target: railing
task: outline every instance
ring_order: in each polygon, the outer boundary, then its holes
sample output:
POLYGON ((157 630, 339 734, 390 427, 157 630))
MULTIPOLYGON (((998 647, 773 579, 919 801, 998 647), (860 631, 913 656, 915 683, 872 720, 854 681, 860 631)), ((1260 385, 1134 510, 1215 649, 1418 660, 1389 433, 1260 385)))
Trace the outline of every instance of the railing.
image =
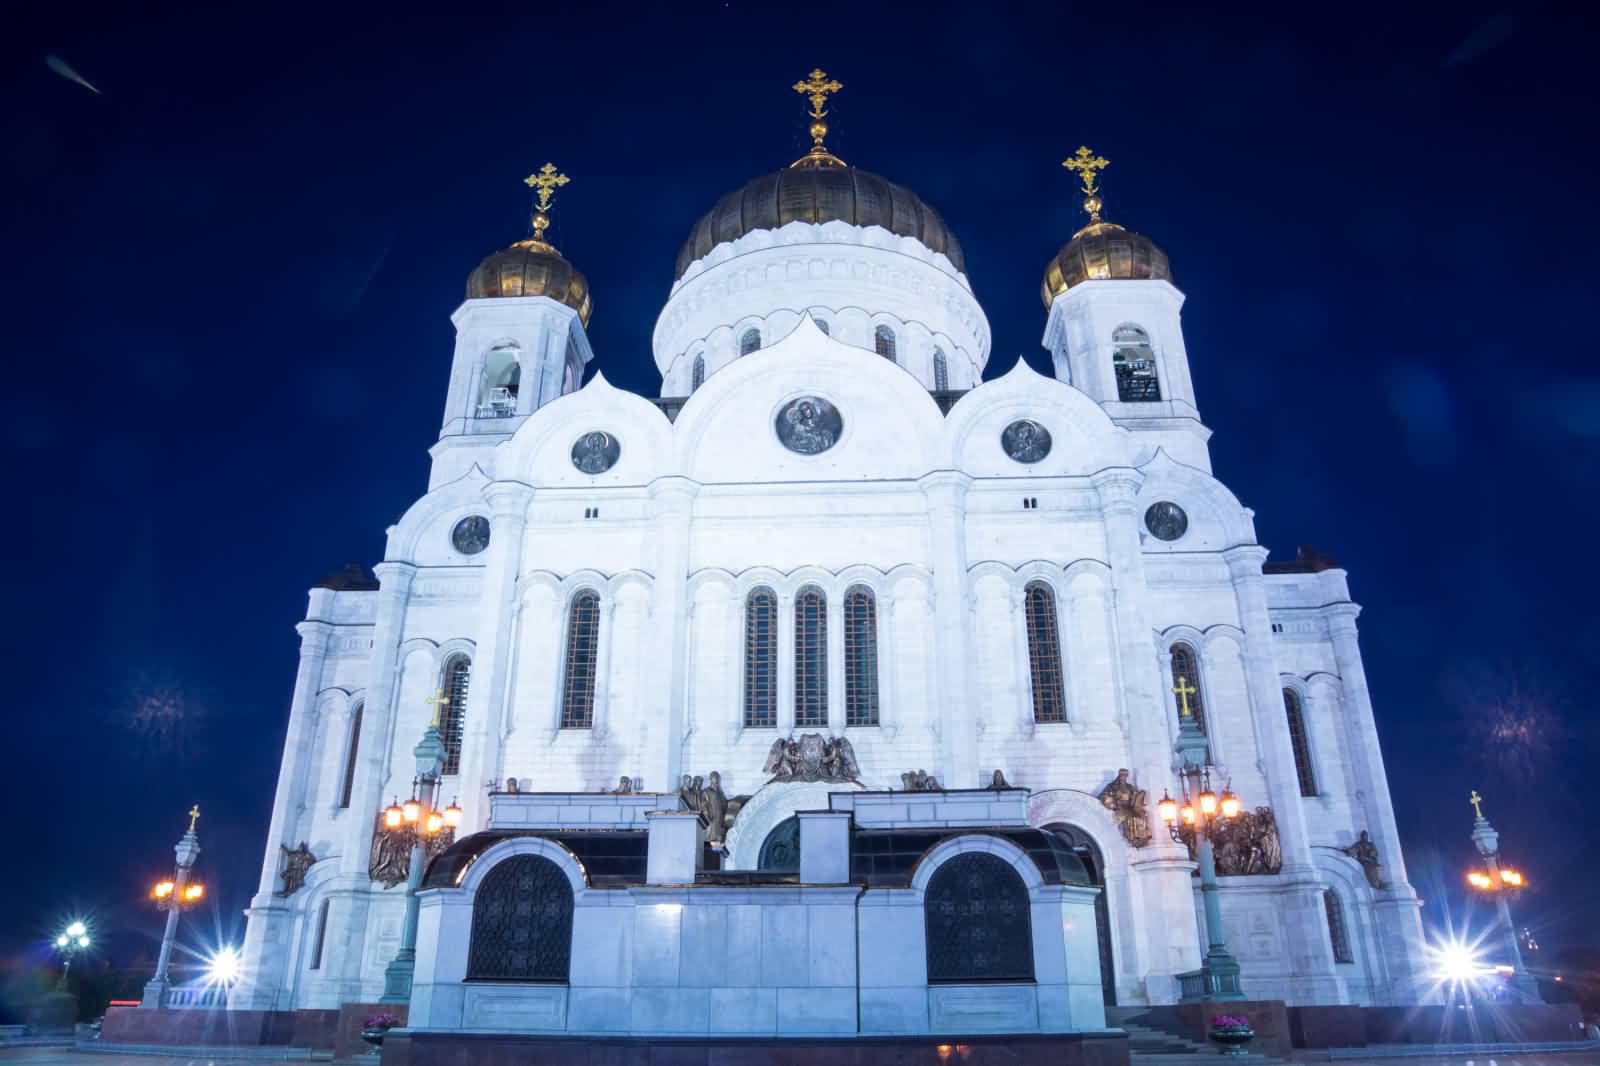
POLYGON ((481 404, 477 407, 476 416, 481 419, 506 418, 515 417, 518 413, 514 405, 490 404, 481 404))
POLYGON ((169 988, 164 995, 162 1003, 163 1007, 176 1008, 226 1009, 227 1003, 227 986, 216 983, 184 986, 169 988))
POLYGON ((1200 1000, 1210 997, 1225 996, 1240 996, 1242 991, 1238 972, 1196 970, 1177 975, 1180 986, 1180 999, 1185 1001, 1200 1000))

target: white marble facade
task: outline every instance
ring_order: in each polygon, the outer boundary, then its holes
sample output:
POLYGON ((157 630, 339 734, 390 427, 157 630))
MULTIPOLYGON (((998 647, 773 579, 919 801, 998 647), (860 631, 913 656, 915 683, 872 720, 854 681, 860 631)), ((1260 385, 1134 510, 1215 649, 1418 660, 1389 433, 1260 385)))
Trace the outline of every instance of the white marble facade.
MULTIPOLYGON (((454 315, 458 339, 428 490, 389 531, 377 587, 312 590, 260 888, 248 912, 247 975, 234 1006, 321 1007, 375 999, 398 940, 403 888, 383 889, 366 872, 375 812, 410 789, 412 754, 451 656, 472 661, 458 769, 442 788, 466 810, 462 836, 489 824, 489 784, 514 778, 533 791, 598 793, 626 774, 651 791, 671 792, 681 775, 720 772, 726 793, 753 796, 729 836, 731 868, 751 869, 767 829, 798 810, 827 809, 829 789, 766 790, 763 763, 774 739, 811 731, 850 739, 866 791, 898 788, 902 772, 924 768, 952 789, 984 787, 995 769, 1030 794, 1026 818, 1038 827, 1074 826, 1102 855, 1115 997, 1122 1004, 1171 1002, 1201 953, 1192 863, 1161 831, 1146 847, 1129 846, 1095 796, 1124 767, 1153 800, 1174 791, 1172 647, 1193 649, 1214 757, 1247 807, 1271 806, 1282 837, 1281 873, 1225 879, 1221 903, 1249 995, 1298 1003, 1407 1003, 1418 997, 1419 903, 1406 877, 1343 570, 1310 566, 1265 573, 1250 511, 1213 475, 1180 327, 1181 292, 1166 280, 1090 280, 1055 297, 1044 333, 1055 376, 1018 364, 984 382, 990 329, 964 275, 943 255, 880 228, 838 221, 751 232, 695 261, 674 286, 655 330, 655 360, 675 409, 571 371, 594 359, 577 313, 546 296, 470 299, 454 315), (828 620, 826 725, 795 726, 795 597, 813 587, 824 593, 828 620), (843 601, 855 588, 872 593, 878 664, 878 724, 847 727, 843 601), (760 587, 777 597, 776 724, 746 726, 746 599, 760 587), (1055 603, 1065 720, 1036 722, 1024 601, 1037 583, 1055 603), (588 591, 600 600, 591 724, 560 727, 572 601, 588 591), (818 455, 788 451, 773 431, 778 411, 799 395, 825 398, 843 418, 836 443, 818 455), (1112 369, 1112 335, 1132 323, 1147 336, 1163 400, 1120 402, 1112 369), (524 389, 509 417, 480 418, 494 360, 522 359, 524 389), (1019 418, 1047 428, 1053 445, 1036 463, 1011 459, 1000 434, 1019 418), (305 887, 279 898, 279 848, 306 842, 317 859, 305 887), (598 430, 621 445, 616 464, 597 474, 574 466, 574 442, 598 430), (1385 881, 1375 890, 1344 850, 1365 830, 1378 847, 1385 881), (1182 507, 1188 529, 1174 541, 1152 535, 1144 516, 1160 500, 1182 507), (1300 701, 1313 787, 1297 772, 1283 692, 1300 701), (1332 889, 1344 910, 1350 961, 1336 961, 1323 899, 1332 889), (474 514, 490 524, 486 551, 457 551, 451 530, 474 514), (894 334, 893 358, 873 353, 880 326, 894 334), (753 329, 760 349, 738 354, 753 329)), ((828 992, 805 1017, 832 1024, 970 1028, 969 1015, 1024 1008, 981 997, 909 1000, 866 951, 860 981, 829 984, 827 947, 796 945, 828 992)), ((792 907, 827 910, 866 945, 900 927, 894 898, 837 887, 794 890, 792 907)), ((657 947, 652 916, 684 890, 644 886, 593 909, 576 883, 585 920, 616 922, 636 970, 657 947)), ((584 956, 590 989, 540 993, 562 1028, 584 1030, 622 956, 584 956)), ((495 994, 427 983, 462 1025, 495 1027, 495 994)), ((731 997, 761 998, 765 983, 731 974, 692 1009, 713 1019, 731 997)), ((724 912, 768 905, 726 886, 708 889, 724 912)), ((769 996, 757 1013, 782 1029, 788 1012, 769 996)), ((425 931, 451 908, 432 900, 425 931)))

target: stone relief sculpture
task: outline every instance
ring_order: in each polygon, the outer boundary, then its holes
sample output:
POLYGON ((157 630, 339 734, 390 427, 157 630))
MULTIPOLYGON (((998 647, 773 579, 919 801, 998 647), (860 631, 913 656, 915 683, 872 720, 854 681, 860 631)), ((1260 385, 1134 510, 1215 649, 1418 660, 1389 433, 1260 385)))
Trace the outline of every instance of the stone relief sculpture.
POLYGON ((904 791, 943 791, 942 787, 936 778, 921 769, 904 773, 901 776, 904 791))
MULTIPOLYGON (((1232 876, 1274 874, 1280 872, 1282 864, 1281 844, 1273 812, 1268 807, 1259 807, 1253 812, 1243 812, 1232 819, 1219 822, 1213 841, 1215 865, 1219 876, 1232 876)), ((1194 835, 1191 828, 1184 826, 1179 835, 1188 848, 1192 860, 1197 856, 1194 835)))
POLYGON ((843 738, 828 738, 810 732, 796 739, 778 739, 772 744, 763 771, 774 775, 769 782, 844 782, 859 783, 860 770, 849 741, 843 738))
POLYGON ((1050 452, 1052 445, 1051 435, 1044 427, 1030 420, 1024 419, 1010 423, 1001 434, 1002 445, 1008 456, 1019 463, 1033 463, 1044 459, 1050 452))
POLYGON ((789 402, 779 411, 775 424, 775 430, 781 443, 790 450, 803 455, 815 455, 827 450, 836 443, 842 430, 842 419, 837 409, 827 401, 815 396, 803 396, 789 402))
MULTIPOLYGON (((384 822, 384 812, 380 811, 377 816, 369 854, 369 878, 383 884, 386 889, 405 882, 409 875, 412 849, 416 841, 415 827, 408 826, 395 830, 386 829, 384 822)), ((452 844, 455 838, 454 830, 447 827, 425 838, 425 859, 430 862, 452 844)))
POLYGON ((1129 769, 1121 768, 1115 779, 1101 790, 1098 797, 1105 808, 1111 812, 1122 834, 1129 844, 1140 849, 1149 844, 1152 838, 1148 808, 1148 796, 1146 791, 1135 786, 1129 778, 1129 769))
POLYGON ((288 897, 303 887, 309 869, 318 861, 310 851, 306 842, 302 841, 296 849, 290 849, 285 845, 280 845, 283 867, 281 871, 282 887, 274 894, 280 897, 288 897))
POLYGON ((613 794, 633 794, 635 791, 635 781, 627 775, 620 776, 617 788, 613 790, 613 794))
POLYGON ((585 434, 574 443, 571 452, 571 458, 574 465, 580 472, 592 475, 602 473, 611 468, 617 461, 620 455, 620 443, 609 434, 602 431, 592 431, 585 434))
POLYGON ((1380 889, 1384 887, 1384 880, 1380 857, 1375 844, 1371 839, 1368 831, 1362 829, 1356 842, 1340 850, 1360 863, 1371 888, 1380 889))
POLYGON ((992 774, 991 780, 987 788, 994 790, 1002 790, 1009 789, 1013 787, 1006 779, 1003 773, 1000 769, 995 769, 992 774))

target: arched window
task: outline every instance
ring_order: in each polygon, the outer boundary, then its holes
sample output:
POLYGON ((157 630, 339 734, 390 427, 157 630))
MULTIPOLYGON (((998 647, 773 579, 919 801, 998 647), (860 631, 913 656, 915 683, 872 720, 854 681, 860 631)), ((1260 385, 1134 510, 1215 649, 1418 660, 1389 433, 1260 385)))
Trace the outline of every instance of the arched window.
POLYGON ((1053 588, 1042 582, 1028 584, 1025 594, 1025 614, 1034 720, 1041 723, 1065 721, 1065 700, 1059 637, 1053 588))
POLYGON ((845 726, 875 726, 879 724, 879 698, 877 632, 875 600, 871 590, 856 585, 846 592, 844 604, 845 726))
POLYGON ((349 807, 351 803, 364 710, 364 703, 356 703, 350 717, 349 734, 343 775, 338 806, 342 809, 349 807))
POLYGON ((1025 883, 1009 862, 989 852, 965 852, 943 863, 930 879, 924 901, 928 983, 966 983, 996 981, 1033 981, 1034 975, 1031 945, 1030 901, 1025 883))
POLYGON ((695 391, 704 383, 706 368, 705 361, 703 355, 697 355, 692 363, 691 392, 695 391))
POLYGON ((564 872, 552 860, 536 855, 516 855, 497 864, 486 876, 474 896, 467 979, 505 980, 566 984, 569 978, 574 903, 572 887, 564 872))
POLYGON ((1124 325, 1113 333, 1113 364, 1118 390, 1118 400, 1125 402, 1147 402, 1161 400, 1160 387, 1152 348, 1148 335, 1138 326, 1124 325))
POLYGON ((881 325, 876 328, 874 335, 876 353, 892 361, 896 360, 896 338, 892 329, 886 325, 881 325))
POLYGON ((829 323, 824 319, 813 317, 813 320, 817 328, 825 335, 831 335, 829 323))
POLYGON ((598 653, 598 636, 600 616, 599 594, 586 588, 574 596, 569 611, 560 723, 560 728, 590 728, 593 723, 594 694, 598 653))
MULTIPOLYGON (((1207 731, 1197 654, 1191 645, 1184 643, 1175 643, 1170 649, 1172 665, 1172 687, 1190 689, 1187 695, 1188 706, 1201 733, 1207 731)), ((1181 725, 1182 697, 1177 697, 1181 725)))
POLYGON ((1332 889, 1325 889, 1323 895, 1331 946, 1335 962, 1343 964, 1355 963, 1349 939, 1342 902, 1332 889))
POLYGON ((485 357, 482 383, 476 415, 481 418, 511 417, 516 414, 518 392, 520 385, 520 350, 515 344, 501 344, 490 350, 485 357))
POLYGON ((472 661, 465 655, 454 655, 448 660, 442 674, 441 689, 448 703, 440 709, 440 731, 445 750, 444 775, 458 774, 459 769, 472 661))
POLYGON ((745 661, 744 724, 746 728, 772 728, 776 726, 778 634, 777 598, 769 588, 758 588, 751 591, 746 602, 745 631, 745 661))
POLYGON ((797 816, 792 815, 778 823, 769 833, 761 846, 758 858, 758 869, 768 871, 798 871, 800 854, 800 828, 797 816))
POLYGON ((1302 796, 1316 796, 1317 791, 1301 701, 1298 693, 1293 688, 1283 688, 1283 696, 1295 767, 1302 796))
POLYGON ((827 631, 826 598, 821 589, 809 585, 799 593, 794 604, 795 629, 794 648, 795 685, 794 697, 795 727, 827 725, 828 698, 827 691, 827 631))
POLYGON ((935 391, 947 391, 949 387, 947 363, 945 353, 939 348, 935 348, 933 355, 933 365, 934 387, 935 391))
POLYGON ((761 338, 760 331, 754 327, 744 331, 740 341, 740 355, 744 356, 761 349, 761 338))
POLYGON ((323 956, 327 925, 331 900, 325 897, 320 904, 312 945, 311 956, 309 962, 308 969, 317 970, 321 968, 323 956))

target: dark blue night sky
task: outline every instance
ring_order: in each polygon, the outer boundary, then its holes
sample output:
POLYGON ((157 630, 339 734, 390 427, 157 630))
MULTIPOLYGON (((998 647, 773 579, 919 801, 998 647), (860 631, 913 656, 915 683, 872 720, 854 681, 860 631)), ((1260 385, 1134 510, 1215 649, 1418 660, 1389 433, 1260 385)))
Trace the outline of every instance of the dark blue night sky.
POLYGON ((69 911, 92 913, 124 960, 146 951, 160 924, 143 900, 196 802, 215 909, 192 927, 195 938, 242 934, 241 908, 256 884, 309 584, 347 561, 379 561, 386 527, 420 494, 442 411, 456 305, 479 258, 525 234, 528 196, 519 179, 549 158, 574 179, 559 198, 552 238, 593 282, 595 365, 619 386, 656 394, 649 340, 681 239, 720 194, 799 155, 810 142, 792 83, 818 64, 847 86, 832 105, 830 149, 918 191, 958 233, 994 335, 991 378, 1022 356, 1046 373, 1039 282, 1045 261, 1080 223, 1075 183, 1059 163, 1082 142, 1114 161, 1103 177, 1108 217, 1152 236, 1170 253, 1216 471, 1250 508, 1276 560, 1312 543, 1348 567, 1400 825, 1430 928, 1461 912, 1472 786, 1483 791, 1507 853, 1538 885, 1521 906, 1548 954, 1597 942, 1591 892, 1600 874, 1596 808, 1596 458, 1600 441, 1592 19, 1543 7, 1518 16, 1283 6, 1244 21, 1222 21, 1214 5, 753 5, 738 0, 629 9, 620 5, 459 5, 422 20, 384 9, 209 6, 141 12, 64 4, 7 26, 0 111, 6 281, 0 288, 0 441, 7 480, 4 629, 10 856, 0 890, 0 956, 17 957, 69 911), (97 96, 46 65, 55 54, 102 91, 97 96))

